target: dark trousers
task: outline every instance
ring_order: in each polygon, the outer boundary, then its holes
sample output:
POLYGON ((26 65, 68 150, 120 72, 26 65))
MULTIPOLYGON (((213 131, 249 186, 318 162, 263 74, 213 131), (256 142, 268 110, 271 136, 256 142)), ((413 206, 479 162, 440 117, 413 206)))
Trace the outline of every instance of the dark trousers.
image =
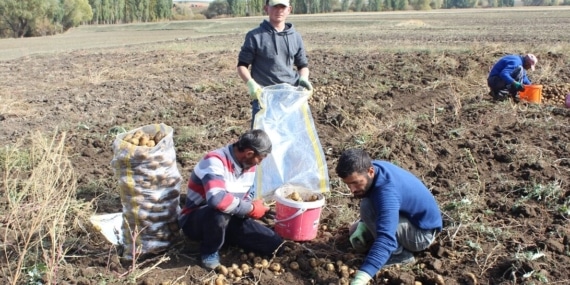
POLYGON ((251 128, 252 130, 254 126, 255 116, 261 109, 261 107, 258 100, 254 100, 251 102, 252 108, 252 115, 251 128))
MULTIPOLYGON (((490 76, 488 79, 488 85, 491 91, 491 95, 497 99, 501 99, 503 96, 505 100, 508 95, 516 96, 518 91, 513 84, 508 84, 499 76, 490 76)), ((522 82, 524 73, 522 66, 518 66, 510 75, 517 82, 522 82)))
POLYGON ((201 241, 200 248, 201 255, 211 254, 220 250, 224 245, 237 246, 247 251, 251 251, 263 255, 272 255, 284 240, 273 231, 258 222, 248 217, 242 218, 224 213, 210 207, 204 207, 187 214, 181 221, 181 227, 186 236, 193 240, 201 241))

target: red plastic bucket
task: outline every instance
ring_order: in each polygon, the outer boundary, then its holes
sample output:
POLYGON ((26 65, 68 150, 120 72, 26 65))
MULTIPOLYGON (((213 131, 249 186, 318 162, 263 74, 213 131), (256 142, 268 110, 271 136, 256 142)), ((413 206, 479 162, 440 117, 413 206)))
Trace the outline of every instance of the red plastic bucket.
POLYGON ((323 195, 302 187, 292 186, 287 186, 276 189, 275 194, 276 205, 275 232, 285 239, 296 241, 307 241, 315 238, 317 234, 322 207, 324 206, 325 200, 323 195), (303 201, 295 201, 286 197, 295 191, 300 195, 303 201), (312 195, 317 195, 318 199, 315 201, 306 202, 312 195))

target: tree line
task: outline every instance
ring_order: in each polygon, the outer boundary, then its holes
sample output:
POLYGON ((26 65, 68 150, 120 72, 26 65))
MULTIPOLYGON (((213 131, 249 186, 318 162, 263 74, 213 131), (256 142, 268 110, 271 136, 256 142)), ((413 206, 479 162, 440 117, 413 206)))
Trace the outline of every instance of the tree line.
POLYGON ((173 0, 0 0, 0 37, 27 37, 51 35, 64 32, 81 24, 110 24, 157 21, 171 18, 173 0))
MULTIPOLYGON (((381 11, 418 10, 445 9, 458 8, 491 7, 513 7, 515 4, 515 0, 290 0, 293 8, 293 13, 300 14, 342 12, 354 11, 357 12, 377 12, 381 11)), ((214 0, 208 7, 204 14, 207 18, 211 18, 224 15, 235 16, 262 15, 265 0, 214 0)), ((547 6, 570 5, 570 0, 522 0, 522 4, 526 6, 547 6)))
MULTIPOLYGON (((173 0, 0 0, 0 37, 25 37, 51 35, 64 32, 81 24, 113 24, 139 22, 149 22, 173 19, 173 0)), ((405 10, 412 9, 421 10, 456 8, 491 7, 511 7, 515 5, 515 0, 290 0, 293 7, 293 13, 300 14, 322 13, 355 11, 360 12, 367 12, 405 10)), ((214 0, 203 13, 206 18, 211 18, 219 16, 229 16, 236 17, 254 15, 262 15, 265 0, 214 0)), ((523 5, 530 6, 545 6, 570 5, 570 0, 522 0, 523 5)))

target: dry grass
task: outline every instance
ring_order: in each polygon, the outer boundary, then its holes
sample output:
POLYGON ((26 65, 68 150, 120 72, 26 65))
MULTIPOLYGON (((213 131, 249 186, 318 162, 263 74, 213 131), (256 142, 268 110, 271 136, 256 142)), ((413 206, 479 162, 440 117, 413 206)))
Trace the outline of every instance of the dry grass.
POLYGON ((11 89, 4 87, 0 87, 0 102, 3 102, 0 105, 0 114, 6 117, 25 117, 35 113, 35 108, 30 104, 25 101, 22 95, 26 90, 20 89, 11 89))
POLYGON ((48 138, 38 133, 28 138, 31 142, 31 147, 27 149, 19 145, 2 148, 0 154, 3 195, 2 200, 6 202, 6 211, 2 214, 3 225, 0 229, 2 241, 0 249, 2 260, 1 270, 11 284, 22 284, 26 278, 28 283, 43 280, 49 284, 56 284, 59 270, 67 251, 73 246, 73 241, 69 239, 74 231, 82 231, 82 227, 90 210, 90 204, 75 200, 76 177, 65 150, 65 134, 48 138))

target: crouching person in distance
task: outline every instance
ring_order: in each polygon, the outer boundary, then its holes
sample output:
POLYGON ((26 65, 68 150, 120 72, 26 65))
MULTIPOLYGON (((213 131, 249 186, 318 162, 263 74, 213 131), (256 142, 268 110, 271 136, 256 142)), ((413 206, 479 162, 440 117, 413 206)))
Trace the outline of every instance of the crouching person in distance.
POLYGON ((424 184, 410 172, 386 161, 372 160, 365 151, 358 149, 349 149, 342 153, 336 168, 336 173, 348 187, 354 196, 361 199, 360 208, 360 221, 353 225, 349 231, 351 244, 359 252, 369 252, 350 285, 363 285, 368 283, 382 267, 395 264, 403 264, 410 263, 415 261, 413 253, 427 249, 433 242, 438 232, 442 231, 442 219, 440 210, 434 197, 424 184))
POLYGON ((242 134, 237 142, 216 150, 209 152, 195 167, 188 182, 186 203, 179 217, 179 224, 186 236, 193 240, 201 241, 200 250, 202 265, 208 269, 214 269, 220 265, 219 251, 224 244, 237 246, 247 251, 251 251, 264 255, 271 255, 277 250, 283 241, 275 232, 255 220, 264 217, 269 208, 264 205, 262 200, 252 200, 254 194, 250 191, 253 184, 256 166, 271 152, 272 144, 267 134, 262 130, 255 129, 242 134))
POLYGON ((488 76, 487 82, 490 89, 490 94, 494 100, 499 101, 507 100, 509 96, 512 97, 514 102, 519 102, 519 91, 524 91, 524 85, 530 85, 531 83, 527 75, 527 70, 531 70, 534 71, 537 60, 536 56, 532 54, 527 54, 525 55, 507 55, 500 58, 492 67, 488 76))

